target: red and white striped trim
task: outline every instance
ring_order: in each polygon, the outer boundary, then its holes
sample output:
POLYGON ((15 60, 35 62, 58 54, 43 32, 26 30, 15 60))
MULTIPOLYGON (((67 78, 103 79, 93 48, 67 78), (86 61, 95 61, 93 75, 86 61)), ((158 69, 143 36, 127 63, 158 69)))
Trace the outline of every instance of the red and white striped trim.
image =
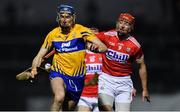
POLYGON ((110 36, 117 36, 117 32, 115 31, 107 31, 109 32, 105 32, 104 34, 110 36))
POLYGON ((139 49, 141 46, 137 40, 133 37, 132 36, 128 38, 131 42, 133 42, 139 49))

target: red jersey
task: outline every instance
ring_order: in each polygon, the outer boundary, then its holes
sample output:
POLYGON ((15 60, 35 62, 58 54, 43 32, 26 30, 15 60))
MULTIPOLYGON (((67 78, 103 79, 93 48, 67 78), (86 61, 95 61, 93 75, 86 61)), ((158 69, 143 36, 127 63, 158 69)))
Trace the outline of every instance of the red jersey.
MULTIPOLYGON (((86 72, 85 83, 89 81, 93 78, 95 73, 97 72, 97 73, 101 72, 102 68, 102 54, 98 53, 94 53, 90 51, 86 51, 86 56, 85 60, 86 64, 86 72)), ((97 97, 98 93, 98 84, 95 85, 85 86, 81 95, 81 96, 92 97, 97 97)))
POLYGON ((127 38, 122 40, 120 36, 119 38, 117 35, 117 32, 114 30, 112 30, 107 32, 102 32, 98 34, 97 35, 98 38, 106 45, 108 49, 106 53, 103 53, 102 58, 103 63, 102 68, 102 72, 106 73, 113 76, 129 76, 132 72, 132 62, 135 60, 141 59, 142 55, 143 57, 143 53, 140 45, 134 37, 130 36, 127 38))

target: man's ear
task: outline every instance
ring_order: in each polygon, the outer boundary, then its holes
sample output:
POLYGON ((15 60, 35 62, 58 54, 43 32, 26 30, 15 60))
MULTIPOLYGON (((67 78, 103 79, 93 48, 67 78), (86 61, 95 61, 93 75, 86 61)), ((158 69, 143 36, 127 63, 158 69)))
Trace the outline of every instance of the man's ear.
POLYGON ((76 17, 75 13, 73 16, 73 21, 75 24, 76 17))
POLYGON ((56 22, 58 22, 59 24, 60 17, 59 13, 57 13, 56 22))
POLYGON ((119 27, 118 20, 116 23, 116 29, 120 28, 119 27))
POLYGON ((131 24, 131 31, 135 30, 134 29, 134 24, 131 24))

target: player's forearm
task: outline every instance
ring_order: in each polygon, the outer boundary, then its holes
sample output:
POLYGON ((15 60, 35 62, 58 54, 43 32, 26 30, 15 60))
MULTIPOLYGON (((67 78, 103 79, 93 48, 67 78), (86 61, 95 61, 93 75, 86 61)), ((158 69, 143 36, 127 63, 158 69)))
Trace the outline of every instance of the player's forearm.
POLYGON ((99 52, 103 52, 107 51, 107 48, 105 44, 101 42, 98 38, 96 38, 92 40, 92 43, 98 46, 97 52, 98 51, 99 52))
POLYGON ((44 55, 47 53, 48 49, 42 48, 41 48, 37 55, 33 60, 32 65, 32 69, 35 69, 40 66, 44 55))
POLYGON ((101 42, 99 43, 98 52, 106 52, 107 50, 107 49, 106 45, 101 42))
POLYGON ((147 81, 147 76, 145 75, 140 75, 141 79, 142 87, 143 90, 148 90, 147 81))
POLYGON ((98 52, 103 52, 107 51, 107 47, 102 43, 99 45, 98 52))
POLYGON ((148 86, 147 83, 148 81, 147 76, 147 72, 145 64, 144 65, 140 67, 139 72, 140 77, 142 85, 142 89, 144 90, 148 90, 148 86))
POLYGON ((36 68, 40 66, 40 62, 41 58, 37 57, 36 56, 33 60, 32 65, 32 69, 38 69, 36 68))

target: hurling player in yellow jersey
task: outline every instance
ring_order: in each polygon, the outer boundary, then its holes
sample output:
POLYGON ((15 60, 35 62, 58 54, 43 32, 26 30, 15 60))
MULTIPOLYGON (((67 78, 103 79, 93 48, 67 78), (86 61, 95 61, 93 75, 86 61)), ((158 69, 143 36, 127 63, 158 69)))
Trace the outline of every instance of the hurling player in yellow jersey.
POLYGON ((32 63, 31 77, 34 78, 37 73, 37 67, 41 66, 42 57, 51 49, 49 48, 53 48, 57 51, 54 55, 52 64, 49 76, 52 89, 54 95, 53 102, 51 108, 52 111, 64 110, 68 111, 69 110, 74 110, 79 99, 84 85, 84 78, 86 70, 85 61, 84 63, 85 57, 85 47, 87 42, 91 42, 97 45, 98 47, 97 49, 101 52, 103 52, 107 50, 107 48, 88 28, 83 26, 79 24, 75 24, 75 21, 76 15, 73 7, 68 5, 61 5, 58 7, 57 14, 57 19, 59 26, 50 31, 46 37, 42 46, 36 57, 34 59, 32 63))

